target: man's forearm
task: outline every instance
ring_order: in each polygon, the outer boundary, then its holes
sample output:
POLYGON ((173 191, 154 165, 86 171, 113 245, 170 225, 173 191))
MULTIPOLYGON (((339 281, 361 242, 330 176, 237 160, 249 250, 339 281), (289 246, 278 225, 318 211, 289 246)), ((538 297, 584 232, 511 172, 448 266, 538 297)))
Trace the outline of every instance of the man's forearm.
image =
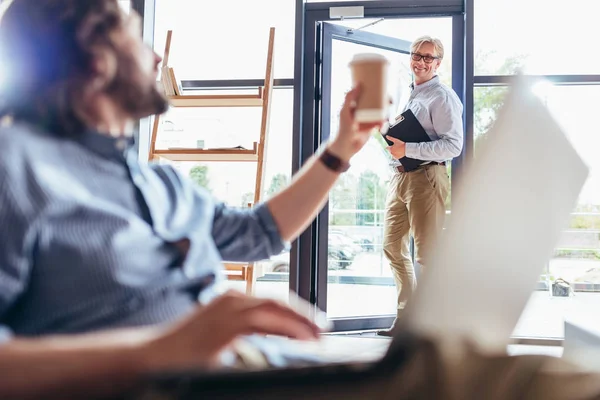
POLYGON ((462 138, 451 139, 440 139, 429 142, 415 143, 406 143, 406 157, 422 160, 447 160, 459 156, 462 149, 462 138))
POLYGON ((314 156, 300 171, 295 177, 291 185, 270 199, 267 204, 279 229, 282 238, 287 241, 295 239, 312 221, 327 201, 329 192, 337 180, 340 174, 329 169, 314 156))
POLYGON ((147 337, 145 332, 141 330, 136 332, 123 331, 106 334, 97 334, 55 337, 40 339, 15 339, 0 346, 0 399, 52 398, 96 398, 113 395, 131 388, 144 371, 143 343, 147 337))

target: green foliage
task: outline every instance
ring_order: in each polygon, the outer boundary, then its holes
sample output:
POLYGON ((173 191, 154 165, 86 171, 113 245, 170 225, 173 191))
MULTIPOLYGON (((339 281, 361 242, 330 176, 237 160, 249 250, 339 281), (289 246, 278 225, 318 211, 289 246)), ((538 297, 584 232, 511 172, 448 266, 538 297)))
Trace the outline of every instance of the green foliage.
POLYGON ((208 176, 208 166, 204 165, 197 165, 191 169, 189 175, 192 181, 193 181, 200 186, 204 188, 208 191, 210 191, 210 182, 208 176))
MULTIPOLYGON (((353 175, 347 173, 342 175, 330 193, 330 198, 329 203, 330 211, 337 210, 351 210, 355 209, 357 204, 356 197, 357 184, 356 179, 353 175)), ((356 225, 356 212, 337 212, 330 214, 330 225, 356 225)))
MULTIPOLYGON (((571 217, 570 228, 575 229, 581 229, 600 230, 600 216, 596 215, 575 215, 571 217)), ((576 207, 575 213, 600 213, 600 205, 583 204, 576 207)))
POLYGON ((385 207, 385 202, 387 191, 387 182, 382 182, 381 179, 375 172, 366 170, 358 178, 350 174, 343 174, 331 192, 330 199, 330 211, 338 211, 330 214, 330 225, 342 225, 346 226, 350 225, 367 226, 380 225, 382 221, 382 217, 373 213, 358 213, 354 211, 342 212, 338 212, 341 210, 383 210, 385 207))
MULTIPOLYGON (((358 183, 357 204, 357 209, 362 210, 380 210, 384 209, 387 189, 387 185, 381 182, 380 177, 372 171, 364 171, 359 177, 358 183)), ((357 225, 367 225, 372 226, 381 223, 381 217, 371 213, 369 214, 363 214, 361 213, 356 215, 357 221, 357 225)))
POLYGON ((254 192, 247 192, 242 195, 241 205, 239 205, 243 208, 248 208, 248 204, 250 204, 254 203, 254 192))
MULTIPOLYGON (((587 230, 595 231, 600 230, 600 216, 593 214, 600 212, 600 205, 582 204, 577 206, 574 212, 577 213, 590 213, 588 214, 579 215, 575 214, 571 218, 569 226, 570 229, 584 232, 587 230)), ((572 248, 568 249, 560 248, 555 251, 555 257, 562 258, 587 259, 596 260, 600 260, 600 250, 596 249, 582 249, 572 248)), ((597 242, 600 242, 600 233, 595 233, 597 242)), ((586 235, 594 234, 591 232, 586 235)))
MULTIPOLYGON (((477 148, 485 138, 487 134, 492 127, 496 119, 497 114, 504 102, 504 98, 508 89, 507 87, 477 87, 474 91, 474 118, 475 154, 477 154, 477 148)), ((500 75, 511 75, 516 73, 524 64, 527 56, 521 55, 506 59, 497 71, 486 71, 489 73, 500 75)), ((489 65, 488 59, 493 56, 495 52, 482 52, 477 55, 476 65, 480 66, 489 65)))
POLYGON ((587 228, 588 222, 584 217, 580 216, 576 216, 572 218, 571 222, 570 227, 574 229, 583 229, 587 228))
POLYGON ((523 68, 527 59, 528 55, 521 54, 505 59, 499 68, 489 68, 495 64, 493 58, 493 57, 497 56, 497 51, 482 51, 477 54, 476 57, 475 63, 477 71, 476 75, 513 75, 523 68))
POLYGON ((581 259, 596 260, 600 260, 600 251, 592 249, 557 249, 553 255, 557 258, 570 258, 581 259))
POLYGON ((270 196, 279 192, 283 189, 288 186, 289 182, 289 179, 287 175, 282 173, 279 173, 272 177, 272 178, 267 194, 270 196))

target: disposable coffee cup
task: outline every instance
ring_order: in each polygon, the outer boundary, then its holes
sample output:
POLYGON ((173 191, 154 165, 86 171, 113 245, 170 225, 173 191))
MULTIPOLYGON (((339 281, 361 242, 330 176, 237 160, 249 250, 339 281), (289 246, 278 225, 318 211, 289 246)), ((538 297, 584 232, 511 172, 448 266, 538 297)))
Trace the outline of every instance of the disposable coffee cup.
POLYGON ((389 102, 387 91, 389 62, 384 56, 373 53, 361 53, 355 55, 349 65, 351 70, 353 86, 361 85, 361 90, 356 109, 355 120, 360 123, 375 123, 383 121, 387 118, 387 109, 389 102))

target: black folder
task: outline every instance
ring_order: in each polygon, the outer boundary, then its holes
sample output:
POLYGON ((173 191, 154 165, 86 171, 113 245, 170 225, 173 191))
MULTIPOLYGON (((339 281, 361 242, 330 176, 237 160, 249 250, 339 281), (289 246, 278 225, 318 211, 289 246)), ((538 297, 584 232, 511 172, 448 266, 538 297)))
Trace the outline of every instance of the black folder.
MULTIPOLYGON (((387 134, 385 134, 407 143, 418 143, 432 141, 412 111, 409 109, 402 113, 396 123, 389 128, 387 134)), ((399 159, 406 171, 411 171, 416 169, 426 161, 405 157, 399 159)), ((384 137, 390 146, 394 143, 384 137)))

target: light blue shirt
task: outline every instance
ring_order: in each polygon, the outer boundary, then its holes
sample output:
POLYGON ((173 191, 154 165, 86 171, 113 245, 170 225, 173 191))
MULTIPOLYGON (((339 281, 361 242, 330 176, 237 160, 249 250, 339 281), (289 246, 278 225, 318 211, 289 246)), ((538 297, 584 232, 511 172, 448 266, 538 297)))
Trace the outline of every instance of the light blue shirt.
MULTIPOLYGON (((440 82, 439 77, 436 76, 430 80, 420 85, 415 85, 403 112, 410 109, 414 114, 432 141, 420 143, 406 143, 406 157, 427 161, 441 162, 449 160, 460 155, 463 145, 463 106, 455 92, 450 88, 440 82)), ((400 165, 400 161, 393 161, 391 165, 400 165)))
POLYGON ((61 138, 31 126, 21 124, 0 129, 0 311, 0 340, 12 334, 29 336, 60 333, 77 333, 109 328, 146 325, 175 320, 193 310, 199 294, 210 294, 214 282, 222 278, 222 259, 230 261, 257 261, 281 252, 285 247, 269 209, 263 204, 251 210, 234 209, 217 202, 206 192, 168 166, 139 164, 130 140, 113 138, 94 132, 86 132, 74 139, 61 138))

